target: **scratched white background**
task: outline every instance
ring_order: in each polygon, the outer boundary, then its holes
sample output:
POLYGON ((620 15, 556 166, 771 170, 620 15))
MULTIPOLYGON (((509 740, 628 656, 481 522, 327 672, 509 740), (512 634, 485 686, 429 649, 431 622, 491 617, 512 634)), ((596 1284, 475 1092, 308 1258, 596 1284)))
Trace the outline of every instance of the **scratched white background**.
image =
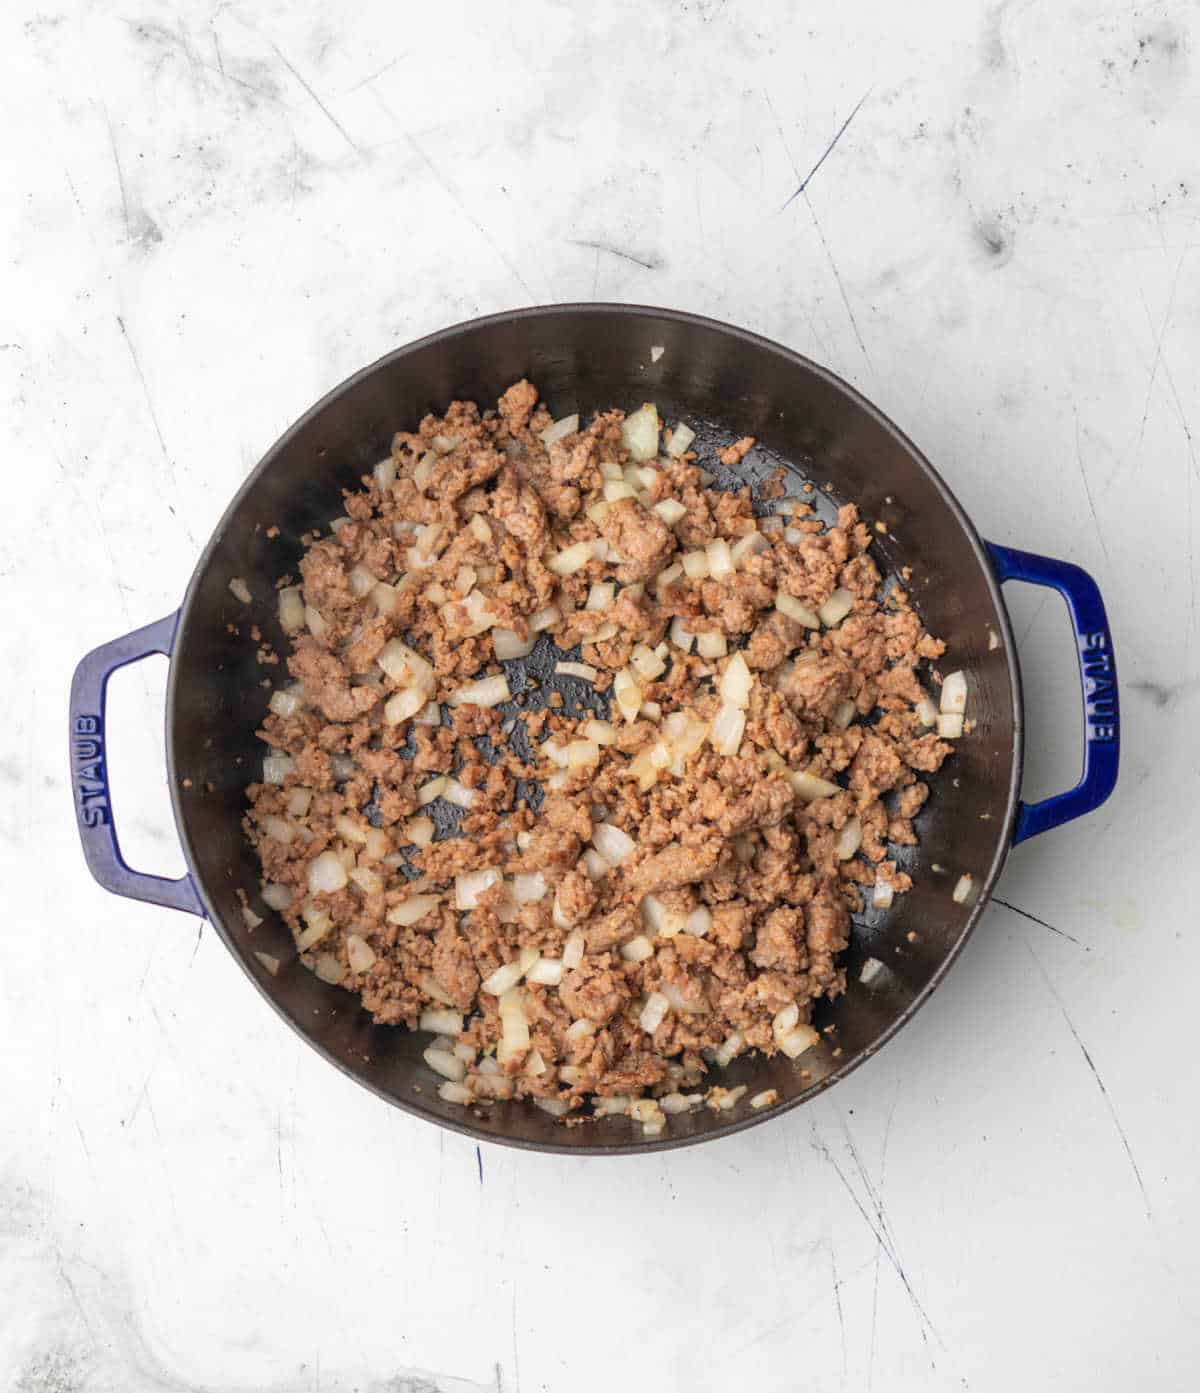
MULTIPOLYGON (((815 4, 719 0, 338 6, 309 0, 7 0, 0 15, 0 110, 6 135, 0 290, 5 516, 0 572, 0 885, 0 1387, 31 1393, 460 1393, 477 1390, 955 1390, 1184 1388, 1200 1360, 1196 1091, 1198 663, 1194 564, 1200 301, 1197 11, 1187 2, 815 4), (393 1112, 326 1066, 267 1011, 213 935, 184 917, 106 897, 82 868, 65 779, 65 700, 72 664, 89 647, 173 609, 201 546, 243 475, 285 425, 341 377, 396 345, 457 319, 532 302, 596 298, 674 305, 742 323, 822 360, 861 388, 923 445, 989 537, 1078 560, 1101 578, 1116 630, 1126 709, 1123 783, 1104 811, 1014 854, 994 905, 943 991, 882 1055, 815 1105, 740 1137, 657 1158, 583 1162, 482 1149, 393 1112), (859 102, 861 108, 801 196, 782 208, 859 102)), ((164 672, 150 663, 113 683, 118 821, 138 865, 178 871, 157 741, 164 672)), ((1034 732, 1033 791, 1064 785, 1079 747, 1070 647, 1057 605, 1014 595, 1034 732)))

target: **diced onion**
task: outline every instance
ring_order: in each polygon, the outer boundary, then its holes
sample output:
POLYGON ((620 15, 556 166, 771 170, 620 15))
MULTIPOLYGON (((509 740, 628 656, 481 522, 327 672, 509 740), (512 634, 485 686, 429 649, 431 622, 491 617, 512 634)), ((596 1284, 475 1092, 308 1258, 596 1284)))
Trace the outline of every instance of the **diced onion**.
POLYGON ((845 729, 850 725, 856 712, 854 701, 847 700, 839 704, 833 715, 833 724, 836 728, 845 729))
POLYGON ((638 492, 631 484, 623 480, 606 480, 603 484, 602 489, 604 502, 611 504, 627 498, 636 498, 638 492))
POLYGON ((844 588, 837 588, 832 594, 818 609, 818 615, 822 624, 827 627, 831 627, 841 622, 852 610, 854 603, 854 596, 850 591, 844 588))
POLYGON ((247 905, 241 905, 241 914, 244 922, 247 928, 252 931, 258 927, 264 922, 261 916, 256 913, 247 905))
POLYGON ((707 906, 701 905, 690 913, 684 923, 684 931, 696 937, 702 938, 706 936, 710 929, 713 921, 711 912, 707 906))
POLYGON ((228 584, 228 588, 237 599, 244 604, 250 604, 253 597, 244 579, 240 577, 233 577, 228 584))
POLYGON ((498 1006, 502 1028, 501 1040, 497 1049, 497 1059, 502 1065, 517 1058, 530 1047, 530 1034, 523 1003, 524 993, 515 986, 498 995, 498 1006))
POLYGON ((720 755, 731 756, 736 755, 741 745, 746 722, 746 712, 739 707, 727 704, 720 707, 709 731, 708 736, 711 745, 720 755))
POLYGON ((685 424, 681 423, 673 429, 667 448, 667 454, 673 458, 679 458, 687 451, 695 439, 695 432, 685 424))
POLYGON ((725 656, 728 650, 727 640, 724 634, 717 632, 706 632, 696 635, 696 645, 698 654, 705 659, 718 659, 725 656))
POLYGON ((724 703, 744 709, 749 706, 753 677, 740 651, 734 653, 727 664, 718 687, 718 693, 724 703))
POLYGON ((590 719, 583 724, 582 731, 584 738, 602 746, 610 746, 616 742, 616 731, 610 722, 590 719))
POLYGON ((863 832, 860 819, 855 816, 848 819, 838 835, 835 846, 835 851, 839 860, 844 861, 855 855, 861 846, 863 837, 863 832))
POLYGON ((285 820, 277 816, 270 815, 263 818, 261 825, 263 830, 270 839, 285 845, 290 844, 296 836, 296 828, 285 820))
POLYGON ((785 775, 795 794, 804 802, 810 802, 822 798, 834 796, 841 791, 840 787, 836 784, 804 771, 788 770, 785 775))
POLYGON ((465 1064, 450 1051, 436 1048, 431 1046, 423 1052, 423 1059, 436 1073, 453 1082, 461 1082, 465 1076, 466 1069, 465 1064))
POLYGON ((262 780, 265 784, 282 785, 288 774, 292 772, 295 762, 287 755, 268 756, 263 757, 263 773, 262 780))
POLYGON ((693 550, 682 553, 681 562, 684 572, 690 580, 696 581, 708 578, 709 574, 709 560, 706 552, 702 550, 693 550))
POLYGON ((345 968, 333 954, 326 952, 318 955, 313 970, 319 979, 331 985, 340 985, 345 978, 345 968))
POLYGON ((811 629, 819 629, 821 621, 818 615, 793 596, 783 591, 779 591, 776 596, 775 607, 781 614, 811 629))
POLYGON ((544 430, 541 434, 541 440, 547 448, 568 436, 577 432, 579 427, 579 418, 578 413, 574 413, 558 420, 544 430))
POLYGON ((441 897, 435 894, 418 894, 407 897, 388 911, 386 918, 389 923, 404 926, 410 926, 423 918, 441 904, 441 897))
POLYGON ((524 974, 519 962, 510 962, 503 965, 488 976, 481 984, 481 990, 491 995, 500 996, 514 987, 521 979, 524 974))
POLYGON ((707 1105, 713 1112, 731 1111, 744 1094, 748 1091, 748 1085, 740 1085, 731 1089, 725 1089, 718 1086, 710 1090, 707 1099, 707 1105))
POLYGON ((937 734, 941 739, 952 740, 961 738, 963 731, 963 715, 956 713, 940 713, 937 718, 937 734))
POLYGON ((891 907, 894 897, 894 888, 891 882, 877 877, 873 887, 871 901, 872 907, 876 909, 887 909, 891 907))
POLYGON ((455 878, 455 896, 456 908, 461 911, 473 910, 478 906, 480 898, 489 888, 500 882, 502 875, 499 867, 493 866, 482 870, 459 874, 455 878))
POLYGON ((957 882, 953 891, 952 898, 955 903, 965 903, 970 895, 974 882, 973 876, 968 873, 962 875, 957 882))
POLYGON ((311 893, 335 893, 346 886, 348 879, 346 868, 335 851, 325 851, 316 857, 307 867, 307 884, 311 893))
POLYGON ((671 622, 669 633, 671 641, 686 653, 690 651, 695 636, 687 630, 681 617, 677 616, 671 622))
POLYGON ((622 425, 622 441, 633 459, 640 462, 655 458, 658 453, 660 423, 656 406, 652 403, 645 403, 639 410, 626 417, 622 425))
POLYGON ((686 919, 682 913, 669 909, 656 895, 648 894, 641 901, 640 914, 644 924, 655 936, 673 937, 682 930, 686 919))
POLYGON ((571 741, 565 749, 566 767, 571 770, 582 768, 598 763, 600 755, 600 748, 598 744, 587 740, 571 741))
POLYGON ((426 816, 417 816, 409 819, 405 825, 407 833, 413 845, 423 849, 432 843, 435 828, 432 819, 426 816))
POLYGON ((806 1025, 799 1025, 793 1030, 779 1038, 776 1042, 783 1053, 790 1058, 796 1058, 818 1043, 820 1037, 815 1029, 806 1025))
POLYGON ((310 632, 318 639, 322 638, 327 634, 329 626, 327 622, 318 610, 311 606, 305 606, 305 622, 310 632))
POLYGON ((593 1113, 595 1117, 600 1118, 612 1115, 623 1115, 629 1110, 633 1102, 629 1095, 613 1095, 608 1097, 596 1097, 593 1107, 593 1113))
POLYGON ((562 959, 563 969, 569 971, 578 968, 583 959, 586 943, 585 936, 582 930, 577 929, 568 934, 563 948, 562 959))
POLYGON ((564 967, 562 959, 539 958, 526 975, 526 981, 534 984, 550 986, 558 986, 562 979, 564 967))
POLYGON ((428 781, 417 790, 418 806, 426 806, 444 793, 449 782, 448 775, 439 775, 428 781))
POLYGON ((654 950, 653 945, 649 939, 643 935, 638 935, 622 945, 619 951, 622 958, 627 961, 636 962, 644 961, 653 956, 654 950))
POLYGON ((673 1092, 662 1097, 657 1100, 662 1111, 670 1115, 686 1113, 703 1102, 702 1094, 692 1094, 686 1095, 679 1092, 673 1092))
POLYGON ((605 822, 595 824, 591 839, 592 843, 596 850, 611 867, 618 867, 635 850, 635 843, 627 833, 613 824, 605 822))
POLYGON ((416 716, 427 705, 427 693, 419 688, 413 687, 393 694, 384 704, 383 713, 385 724, 397 725, 416 716))
POLYGON ((940 709, 941 713, 963 714, 966 708, 967 694, 966 678, 964 671, 956 671, 947 676, 942 685, 940 697, 940 709))
POLYGON ((610 607, 614 603, 616 588, 612 582, 596 582, 590 588, 585 608, 590 611, 602 611, 610 607))
POLYGON ((639 677, 652 681, 661 675, 665 670, 665 662, 658 656, 656 652, 643 643, 639 643, 634 646, 630 656, 630 664, 639 677))
POLYGON ((614 703, 627 723, 636 720, 643 700, 642 690, 627 667, 617 672, 613 685, 614 703))
POLYGON ((539 902, 547 896, 549 887, 542 871, 528 873, 518 873, 513 880, 513 894, 517 904, 522 904, 539 902))
POLYGON ((657 990, 649 994, 639 1015, 639 1026, 645 1033, 653 1035, 666 1016, 670 1008, 670 1004, 666 996, 657 990))
POLYGON ((255 950, 254 955, 265 970, 273 977, 277 975, 281 961, 276 957, 260 950, 255 950))
POLYGON ((860 971, 859 980, 865 986, 870 987, 886 969, 884 964, 880 960, 870 956, 864 962, 860 971))
POLYGON ((725 1040, 714 1052, 714 1062, 721 1068, 726 1068, 745 1046, 745 1038, 741 1031, 736 1029, 727 1036, 725 1040))
POLYGON ((580 570, 590 562, 595 554, 595 544, 591 541, 582 541, 569 546, 552 556, 546 564, 549 570, 558 576, 568 576, 580 570))
POLYGON ((418 1025, 419 1029, 441 1035, 456 1036, 461 1033, 464 1027, 464 1021, 461 1013, 443 1009, 427 1008, 420 1013, 418 1025))
POLYGON ((280 626, 286 634, 292 635, 301 631, 305 626, 305 609, 301 589, 297 587, 287 587, 279 592, 278 601, 278 612, 280 626))
POLYGON ((593 880, 598 880, 608 873, 611 868, 610 864, 594 849, 589 848, 582 853, 581 860, 587 874, 593 880))
POLYGON ((709 564, 710 574, 714 580, 721 581, 733 573, 735 568, 729 543, 724 538, 717 538, 707 543, 706 552, 709 564))
POLYGON ((452 1080, 447 1080, 438 1087, 438 1096, 444 1101, 458 1105, 465 1105, 473 1101, 474 1097, 470 1089, 463 1084, 452 1080))
POLYGON ((768 549, 770 545, 768 539, 756 530, 743 536, 731 547, 731 558, 735 567, 740 567, 747 558, 768 549))
POLYGON ((794 1030, 799 1022, 799 1006, 794 1001, 779 1010, 772 1019, 772 1032, 775 1037, 779 1038, 794 1030))
POLYGON ((294 692, 281 690, 273 693, 268 703, 269 709, 276 714, 284 718, 292 717, 302 706, 302 698, 294 692))
POLYGON ((939 713, 933 702, 927 697, 923 697, 914 708, 917 718, 921 725, 927 728, 934 727, 937 723, 939 713))
POLYGON ((393 638, 386 643, 376 659, 378 665, 399 687, 406 688, 415 686, 427 690, 431 696, 436 684, 436 676, 432 667, 423 657, 398 639, 393 638))
POLYGON ((374 964, 377 956, 367 941, 357 934, 348 934, 346 941, 347 955, 351 971, 358 973, 367 972, 374 964))
POLYGON ((329 915, 323 911, 307 908, 304 912, 305 927, 295 933, 295 944, 298 951, 303 953, 320 941, 332 930, 332 921, 329 915))
POLYGON ((441 723, 441 708, 437 702, 427 702, 413 719, 417 725, 436 726, 441 723))
POLYGON ((511 699, 511 694, 506 675, 497 675, 484 678, 460 688, 450 698, 450 703, 455 706, 470 704, 486 708, 493 707, 511 699))
POLYGON ((504 661, 523 658, 531 652, 536 642, 536 635, 532 634, 527 639, 523 639, 514 631, 506 628, 494 627, 491 632, 495 655, 498 660, 504 661))
POLYGON ((687 515, 687 509, 685 505, 676 499, 669 498, 662 500, 654 505, 653 511, 657 514, 668 527, 672 527, 687 515))
POLYGON ((657 595, 661 598, 664 591, 668 589, 683 575, 682 563, 674 562, 654 577, 652 584, 657 595))
POLYGON ((365 567, 360 564, 352 568, 349 575, 349 583, 351 591, 356 598, 365 598, 374 588, 379 580, 365 567))
POLYGON ((274 883, 268 883, 262 887, 261 895, 262 901, 275 911, 281 911, 285 909, 291 904, 294 897, 294 890, 290 886, 274 883))
POLYGON ((556 675, 573 676, 593 683, 599 675, 598 669, 591 665, 579 662, 568 661, 556 663, 555 671, 556 675))

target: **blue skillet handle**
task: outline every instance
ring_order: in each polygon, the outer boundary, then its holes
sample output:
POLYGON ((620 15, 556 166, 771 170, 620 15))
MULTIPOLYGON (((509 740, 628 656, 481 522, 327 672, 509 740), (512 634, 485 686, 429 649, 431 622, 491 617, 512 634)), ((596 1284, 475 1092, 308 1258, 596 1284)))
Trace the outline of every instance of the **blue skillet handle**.
POLYGON ((113 820, 106 761, 105 732, 107 680, 119 668, 154 654, 170 655, 178 618, 177 612, 93 650, 79 664, 73 677, 70 699, 70 742, 71 776, 78 825, 87 866, 98 883, 115 894, 203 916, 204 908, 189 874, 176 880, 135 872, 123 860, 113 820))
POLYGON ((1103 602, 1095 582, 1086 572, 1071 563, 986 543, 998 581, 1017 580, 1053 588, 1065 598, 1076 635, 1085 713, 1085 742, 1083 776, 1074 788, 1036 803, 1020 803, 1013 839, 1013 845, 1097 809, 1111 794, 1118 778, 1120 733, 1117 676, 1110 629, 1103 602))

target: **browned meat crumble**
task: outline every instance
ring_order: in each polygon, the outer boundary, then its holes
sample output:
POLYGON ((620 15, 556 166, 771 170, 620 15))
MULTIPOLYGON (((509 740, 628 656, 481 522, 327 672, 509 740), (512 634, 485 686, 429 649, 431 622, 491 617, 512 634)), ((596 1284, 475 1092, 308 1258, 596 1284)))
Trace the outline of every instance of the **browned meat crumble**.
MULTIPOLYGON (((670 1112, 701 1104, 706 1071, 750 1049, 798 1057, 815 1043, 812 1003, 842 991, 851 912, 911 887, 887 849, 914 843, 912 822, 951 746, 939 738, 919 664, 942 653, 899 588, 883 594, 867 528, 848 504, 829 528, 799 499, 779 499, 774 516, 756 517, 749 488, 717 490, 691 450, 687 428, 662 436, 654 407, 555 423, 528 381, 506 390, 494 412, 463 401, 394 440, 391 456, 345 498, 346 517, 304 552, 300 583, 279 589, 292 686, 276 690, 259 736, 270 748, 262 782, 250 785, 245 829, 263 865, 263 897, 289 924, 304 965, 357 995, 376 1021, 434 1032, 426 1058, 443 1077, 442 1097, 465 1104, 527 1097, 554 1114, 629 1112, 654 1135, 670 1112), (543 635, 580 655, 556 682, 511 690, 504 662, 525 654, 543 635), (461 835, 436 836, 432 813, 456 810, 461 835), (596 695, 584 706, 562 700, 566 682, 596 695)), ((732 1107, 740 1090, 708 1089, 710 1107, 732 1107)), ((735 465, 755 443, 746 436, 721 454, 735 465)))

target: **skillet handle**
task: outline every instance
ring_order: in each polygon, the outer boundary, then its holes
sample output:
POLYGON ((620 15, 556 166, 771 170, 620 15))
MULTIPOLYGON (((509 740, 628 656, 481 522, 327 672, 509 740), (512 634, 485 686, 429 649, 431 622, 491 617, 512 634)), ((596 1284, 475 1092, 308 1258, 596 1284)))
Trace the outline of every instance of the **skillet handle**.
POLYGON ((87 865, 96 881, 114 894, 204 916, 205 910, 189 874, 176 880, 135 872, 123 861, 114 825, 106 764, 105 725, 107 681, 117 669, 151 655, 171 653, 178 617, 178 612, 96 648, 82 659, 75 671, 70 694, 70 742, 71 776, 78 826, 87 865))
POLYGON ((1074 788, 1036 803, 1020 802, 1013 838, 1013 845, 1097 809, 1111 795, 1118 777, 1120 732, 1117 677, 1110 626, 1097 585, 1086 572, 1071 563, 986 543, 998 581, 1018 580, 1056 589, 1066 601, 1076 635, 1085 715, 1084 767, 1081 779, 1074 788))

